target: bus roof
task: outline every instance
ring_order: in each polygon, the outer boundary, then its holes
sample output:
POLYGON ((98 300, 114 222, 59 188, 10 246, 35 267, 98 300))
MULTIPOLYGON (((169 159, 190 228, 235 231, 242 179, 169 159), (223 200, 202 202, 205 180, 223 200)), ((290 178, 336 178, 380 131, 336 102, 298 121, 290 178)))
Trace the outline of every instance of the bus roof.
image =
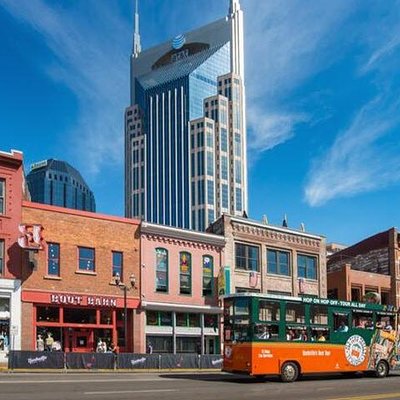
POLYGON ((301 302, 307 304, 325 305, 335 307, 353 308, 369 310, 374 311, 381 311, 393 313, 396 313, 397 311, 395 307, 390 305, 384 305, 372 303, 368 303, 330 299, 307 296, 298 297, 282 295, 268 294, 246 292, 242 293, 238 293, 221 296, 225 299, 233 298, 250 297, 265 299, 275 300, 279 300, 295 302, 301 302))

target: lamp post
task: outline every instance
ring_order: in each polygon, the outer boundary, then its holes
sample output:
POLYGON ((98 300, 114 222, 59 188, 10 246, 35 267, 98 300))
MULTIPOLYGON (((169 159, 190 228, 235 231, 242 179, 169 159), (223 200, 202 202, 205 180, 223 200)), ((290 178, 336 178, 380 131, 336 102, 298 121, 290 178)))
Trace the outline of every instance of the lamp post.
POLYGON ((124 343, 125 353, 127 350, 127 332, 128 328, 127 309, 127 292, 135 288, 136 288, 136 278, 134 274, 132 273, 129 278, 130 286, 127 285, 121 281, 120 273, 116 273, 115 276, 115 282, 118 288, 124 291, 124 343))

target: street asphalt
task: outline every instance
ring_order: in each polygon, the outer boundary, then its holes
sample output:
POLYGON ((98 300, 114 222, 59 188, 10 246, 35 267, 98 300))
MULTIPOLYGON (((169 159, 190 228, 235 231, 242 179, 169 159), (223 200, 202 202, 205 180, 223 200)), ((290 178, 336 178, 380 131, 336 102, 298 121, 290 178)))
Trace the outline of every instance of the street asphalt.
POLYGON ((262 380, 244 376, 235 376, 222 373, 106 373, 89 372, 75 373, 5 373, 0 374, 0 400, 130 400, 134 399, 155 400, 200 400, 204 399, 211 400, 261 399, 280 400, 292 399, 301 400, 373 400, 400 399, 400 374, 393 374, 384 379, 364 376, 332 376, 306 377, 294 383, 282 383, 276 378, 262 380))

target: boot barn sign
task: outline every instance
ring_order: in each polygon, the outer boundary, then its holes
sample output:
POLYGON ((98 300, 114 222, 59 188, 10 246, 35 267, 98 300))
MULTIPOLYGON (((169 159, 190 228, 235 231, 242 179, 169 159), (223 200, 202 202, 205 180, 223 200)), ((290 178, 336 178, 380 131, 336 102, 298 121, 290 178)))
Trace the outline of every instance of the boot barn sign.
POLYGON ((108 297, 96 296, 90 296, 66 294, 51 294, 50 298, 50 302, 53 304, 65 305, 84 306, 92 306, 109 307, 113 308, 117 307, 117 299, 108 297))

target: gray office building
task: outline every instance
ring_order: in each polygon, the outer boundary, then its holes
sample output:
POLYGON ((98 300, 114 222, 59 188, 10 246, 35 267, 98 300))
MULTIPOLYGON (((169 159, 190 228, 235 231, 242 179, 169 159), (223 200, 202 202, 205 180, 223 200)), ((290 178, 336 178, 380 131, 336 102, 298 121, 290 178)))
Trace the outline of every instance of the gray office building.
POLYGON ((78 171, 66 162, 53 159, 49 159, 32 164, 30 171, 26 178, 32 201, 44 204, 54 205, 73 209, 96 212, 96 208, 94 195, 78 171))
POLYGON ((247 170, 243 38, 243 14, 238 0, 231 0, 228 15, 203 27, 177 36, 170 41, 142 51, 140 43, 138 10, 135 14, 135 28, 131 61, 131 105, 125 110, 125 213, 127 217, 141 218, 149 222, 203 231, 222 214, 241 215, 247 210, 247 170))

